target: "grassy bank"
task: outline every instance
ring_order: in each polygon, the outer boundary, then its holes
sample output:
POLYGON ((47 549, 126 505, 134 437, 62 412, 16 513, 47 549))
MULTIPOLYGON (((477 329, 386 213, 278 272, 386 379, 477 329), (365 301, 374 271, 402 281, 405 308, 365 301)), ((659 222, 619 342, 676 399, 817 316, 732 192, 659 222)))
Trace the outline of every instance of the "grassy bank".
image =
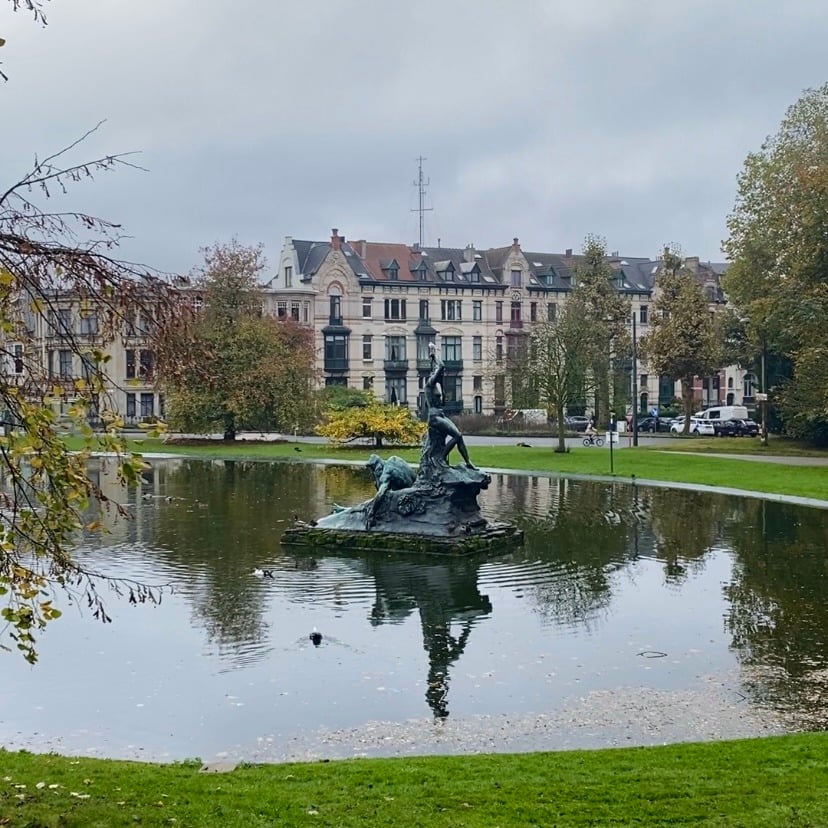
POLYGON ((0 825, 20 827, 171 826, 332 826, 662 826, 733 826, 802 828, 828 825, 828 734, 809 734, 711 744, 537 754, 346 761, 297 765, 243 766, 226 775, 199 773, 199 763, 159 765, 0 752, 0 825))
MULTIPOLYGON (((776 463, 726 458, 715 452, 739 452, 762 456, 758 442, 735 439, 677 439, 669 443, 651 447, 625 448, 613 452, 613 477, 629 480, 633 475, 639 479, 721 486, 757 492, 791 495, 828 500, 828 466, 808 465, 789 466, 776 463), (700 452, 702 457, 688 452, 700 452)), ((473 462, 480 467, 569 474, 610 476, 610 456, 607 448, 577 446, 567 454, 557 454, 552 447, 531 446, 531 440, 526 440, 531 447, 507 446, 475 446, 470 448, 473 462)), ((184 445, 167 444, 159 440, 148 439, 133 444, 134 449, 149 455, 158 452, 172 452, 189 456, 283 460, 328 459, 363 463, 374 449, 367 447, 336 448, 320 444, 298 443, 255 443, 184 445)), ((419 448, 391 448, 378 451, 383 456, 396 454, 413 463, 419 460, 419 448)), ((775 444, 769 451, 783 453, 775 444)))

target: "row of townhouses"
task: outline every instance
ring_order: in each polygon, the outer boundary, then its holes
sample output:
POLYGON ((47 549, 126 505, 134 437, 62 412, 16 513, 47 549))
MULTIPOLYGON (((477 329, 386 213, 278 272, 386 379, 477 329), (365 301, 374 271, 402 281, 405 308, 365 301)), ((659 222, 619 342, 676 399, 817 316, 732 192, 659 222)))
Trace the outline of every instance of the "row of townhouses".
MULTIPOLYGON (((444 390, 446 412, 496 414, 511 406, 503 373, 510 353, 534 322, 554 319, 571 291, 579 256, 568 250, 561 254, 525 252, 516 237, 507 247, 478 250, 473 246, 450 248, 347 240, 335 229, 325 241, 284 240, 277 269, 263 289, 265 312, 279 318, 289 317, 315 330, 319 385, 343 385, 371 391, 381 400, 413 407, 429 371, 428 344, 436 342, 446 366, 444 390)), ((31 365, 37 365, 45 377, 67 386, 66 405, 71 404, 71 381, 84 375, 83 357, 68 345, 68 338, 94 345, 99 341, 99 319, 94 309, 80 307, 76 297, 59 297, 49 314, 28 320, 26 341, 6 343, 5 376, 23 383, 31 365)), ((165 417, 164 389, 159 386, 148 335, 151 320, 138 313, 125 320, 108 348, 108 404, 130 424, 165 417)), ((653 301, 658 291, 659 260, 610 256, 616 290, 628 300, 640 339, 648 334, 653 301)), ((698 378, 693 394, 699 405, 753 403, 756 377, 737 366, 727 366, 711 377, 698 378)), ((654 376, 641 361, 637 366, 638 410, 647 411, 680 395, 680 386, 665 377, 654 376)), ((685 263, 702 285, 713 312, 724 301, 719 279, 725 267, 688 258, 685 263)))
MULTIPOLYGON (((555 319, 572 289, 579 258, 570 248, 561 254, 524 251, 516 237, 509 246, 489 249, 435 247, 347 240, 334 229, 329 240, 309 241, 285 237, 277 270, 266 289, 266 310, 280 318, 286 316, 313 327, 316 335, 319 374, 325 385, 342 385, 369 390, 385 401, 412 405, 429 372, 428 343, 435 340, 446 365, 444 394, 447 412, 499 413, 510 405, 503 373, 510 353, 534 322, 555 319)), ((639 339, 648 334, 653 300, 657 294, 661 261, 644 258, 624 258, 614 254, 609 259, 616 289, 629 302, 639 339)), ((736 366, 729 366, 709 377, 699 377, 692 392, 700 405, 752 403, 757 378, 736 366)), ((680 386, 667 378, 654 375, 639 362, 637 409, 645 412, 680 395, 680 386)), ((702 285, 712 312, 725 301, 719 280, 726 266, 688 258, 684 263, 702 285)))

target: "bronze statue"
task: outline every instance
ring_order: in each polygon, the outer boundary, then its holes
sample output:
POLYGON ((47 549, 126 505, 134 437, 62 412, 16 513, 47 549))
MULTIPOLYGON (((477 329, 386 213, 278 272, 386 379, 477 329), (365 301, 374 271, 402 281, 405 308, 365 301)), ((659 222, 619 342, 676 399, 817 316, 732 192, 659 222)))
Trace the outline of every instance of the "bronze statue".
POLYGON ((450 418, 446 416, 443 407, 442 381, 445 370, 444 362, 436 352, 436 346, 433 342, 428 345, 431 364, 431 371, 425 385, 426 419, 429 430, 426 445, 423 450, 424 460, 429 459, 439 464, 447 464, 447 459, 451 450, 456 446, 468 469, 476 469, 470 460, 465 442, 460 431, 450 418))
POLYGON ((376 454, 372 454, 367 461, 367 466, 373 478, 377 489, 377 493, 366 510, 366 528, 370 528, 375 521, 375 513, 389 491, 397 491, 409 488, 414 484, 416 476, 412 468, 403 460, 395 455, 384 461, 376 454))

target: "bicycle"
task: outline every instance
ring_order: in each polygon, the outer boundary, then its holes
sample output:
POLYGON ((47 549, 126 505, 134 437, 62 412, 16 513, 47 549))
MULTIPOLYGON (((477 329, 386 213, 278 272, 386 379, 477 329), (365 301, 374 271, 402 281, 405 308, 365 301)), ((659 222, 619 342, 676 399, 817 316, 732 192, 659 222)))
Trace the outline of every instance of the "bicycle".
POLYGON ((583 438, 583 446, 593 446, 602 447, 604 443, 604 439, 602 437, 595 435, 590 435, 583 438))

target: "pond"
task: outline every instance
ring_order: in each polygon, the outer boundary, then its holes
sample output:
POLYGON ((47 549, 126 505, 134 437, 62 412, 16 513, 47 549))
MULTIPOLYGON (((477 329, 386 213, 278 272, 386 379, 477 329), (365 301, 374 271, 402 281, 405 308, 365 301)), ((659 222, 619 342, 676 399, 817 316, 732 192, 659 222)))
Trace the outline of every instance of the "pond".
MULTIPOLYGON (((85 538, 77 554, 90 570, 158 586, 159 605, 134 605, 101 587, 112 624, 101 624, 60 595, 64 616, 40 637, 40 662, 32 668, 16 655, 1 654, 0 745, 42 751, 166 761, 195 757, 275 761, 320 757, 567 748, 737 737, 825 727, 828 719, 828 512, 758 499, 542 476, 496 475, 480 501, 486 517, 514 521, 525 530, 525 547, 505 555, 456 559, 308 553, 280 545, 281 533, 297 516, 306 520, 328 513, 333 502, 350 504, 371 496, 374 488, 363 468, 316 464, 172 459, 154 461, 140 485, 118 493, 134 513, 132 521, 108 516, 109 534, 85 538), (318 647, 308 637, 315 629, 323 636, 318 647)), ((105 470, 97 471, 105 488, 114 486, 105 470)))

